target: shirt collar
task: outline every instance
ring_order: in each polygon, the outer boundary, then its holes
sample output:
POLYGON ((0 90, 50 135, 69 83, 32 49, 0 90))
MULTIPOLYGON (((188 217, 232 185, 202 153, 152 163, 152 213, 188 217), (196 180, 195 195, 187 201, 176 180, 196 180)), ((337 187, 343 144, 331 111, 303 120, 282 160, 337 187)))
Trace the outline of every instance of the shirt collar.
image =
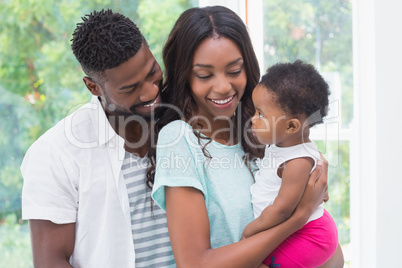
POLYGON ((99 146, 102 146, 106 144, 116 136, 118 136, 114 129, 112 128, 100 101, 97 96, 93 96, 90 102, 91 104, 94 108, 90 114, 91 121, 92 121, 95 132, 98 136, 98 140, 99 146))

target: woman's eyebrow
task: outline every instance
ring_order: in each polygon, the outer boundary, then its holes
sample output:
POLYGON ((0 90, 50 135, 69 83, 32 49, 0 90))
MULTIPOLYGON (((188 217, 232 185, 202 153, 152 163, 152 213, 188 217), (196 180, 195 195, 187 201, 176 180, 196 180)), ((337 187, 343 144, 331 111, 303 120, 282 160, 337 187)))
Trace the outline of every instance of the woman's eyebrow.
MULTIPOLYGON (((209 68, 214 68, 214 66, 212 66, 214 65, 206 64, 197 63, 192 66, 192 67, 196 67, 209 68)), ((239 58, 236 59, 227 64, 226 67, 230 67, 230 66, 234 65, 243 60, 240 56, 239 58)))
POLYGON ((207 64, 202 64, 198 63, 196 64, 195 64, 191 67, 195 67, 210 68, 215 68, 211 65, 207 64))
POLYGON ((241 57, 239 58, 234 60, 228 64, 227 63, 227 67, 234 65, 243 60, 242 59, 241 57))

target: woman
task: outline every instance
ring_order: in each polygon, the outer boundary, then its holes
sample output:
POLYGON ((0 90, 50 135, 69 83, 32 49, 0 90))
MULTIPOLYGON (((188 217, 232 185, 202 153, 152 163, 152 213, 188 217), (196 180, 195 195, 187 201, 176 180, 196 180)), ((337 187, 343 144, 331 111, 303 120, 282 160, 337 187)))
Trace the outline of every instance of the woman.
POLYGON ((148 184, 153 184, 153 197, 157 204, 166 210, 170 237, 177 267, 258 267, 264 258, 291 234, 303 226, 314 209, 324 199, 327 167, 318 168, 311 176, 302 200, 294 213, 287 221, 270 229, 238 242, 244 228, 253 218, 249 190, 253 180, 250 167, 239 161, 245 157, 244 147, 255 156, 261 156, 259 149, 245 131, 254 111, 252 104, 251 94, 259 79, 258 64, 245 25, 235 13, 224 7, 191 8, 182 14, 171 31, 163 52, 163 57, 166 68, 166 79, 163 89, 163 100, 171 107, 165 109, 155 128, 158 135, 157 151, 150 151, 149 156, 156 160, 156 166, 148 171, 148 184), (322 168, 323 176, 317 179, 322 168))

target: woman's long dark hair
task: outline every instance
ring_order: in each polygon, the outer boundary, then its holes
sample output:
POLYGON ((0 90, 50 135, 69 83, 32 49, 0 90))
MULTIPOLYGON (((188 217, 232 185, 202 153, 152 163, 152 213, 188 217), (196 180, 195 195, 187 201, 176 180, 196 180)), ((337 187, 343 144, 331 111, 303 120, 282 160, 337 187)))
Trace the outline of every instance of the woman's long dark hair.
POLYGON ((178 19, 173 28, 163 49, 163 59, 165 67, 165 79, 162 91, 162 100, 164 105, 168 104, 174 107, 180 111, 179 114, 176 109, 167 108, 163 108, 162 115, 156 124, 154 129, 155 133, 151 148, 148 154, 152 164, 147 173, 147 185, 152 188, 155 173, 156 147, 159 131, 166 125, 175 120, 181 119, 186 121, 190 119, 197 107, 192 95, 189 83, 189 78, 192 68, 192 61, 195 51, 202 41, 211 37, 224 37, 229 39, 237 45, 243 57, 247 81, 245 91, 236 110, 236 114, 240 115, 236 121, 236 133, 245 152, 252 156, 261 156, 260 150, 253 145, 254 139, 245 130, 249 128, 250 119, 254 113, 254 107, 252 101, 252 91, 259 81, 260 73, 258 64, 246 26, 238 15, 226 7, 218 6, 212 6, 201 8, 192 8, 185 11, 178 19))

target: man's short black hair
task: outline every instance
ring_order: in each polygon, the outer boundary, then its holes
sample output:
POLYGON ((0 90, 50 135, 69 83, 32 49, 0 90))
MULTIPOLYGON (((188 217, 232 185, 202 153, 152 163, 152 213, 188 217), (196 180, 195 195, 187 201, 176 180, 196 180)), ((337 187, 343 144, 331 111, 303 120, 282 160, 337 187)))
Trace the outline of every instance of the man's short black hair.
POLYGON ((103 71, 117 67, 128 60, 135 55, 146 41, 137 26, 128 18, 118 13, 113 13, 112 10, 102 10, 100 11, 95 11, 82 17, 83 22, 79 23, 74 31, 71 46, 74 54, 81 65, 84 72, 90 77, 96 81, 102 83, 103 71))
POLYGON ((279 63, 267 69, 266 74, 262 76, 260 83, 271 92, 275 93, 275 99, 280 108, 292 116, 303 115, 308 117, 310 126, 323 122, 323 118, 327 115, 329 90, 329 86, 313 65, 298 60, 293 63, 279 63))

